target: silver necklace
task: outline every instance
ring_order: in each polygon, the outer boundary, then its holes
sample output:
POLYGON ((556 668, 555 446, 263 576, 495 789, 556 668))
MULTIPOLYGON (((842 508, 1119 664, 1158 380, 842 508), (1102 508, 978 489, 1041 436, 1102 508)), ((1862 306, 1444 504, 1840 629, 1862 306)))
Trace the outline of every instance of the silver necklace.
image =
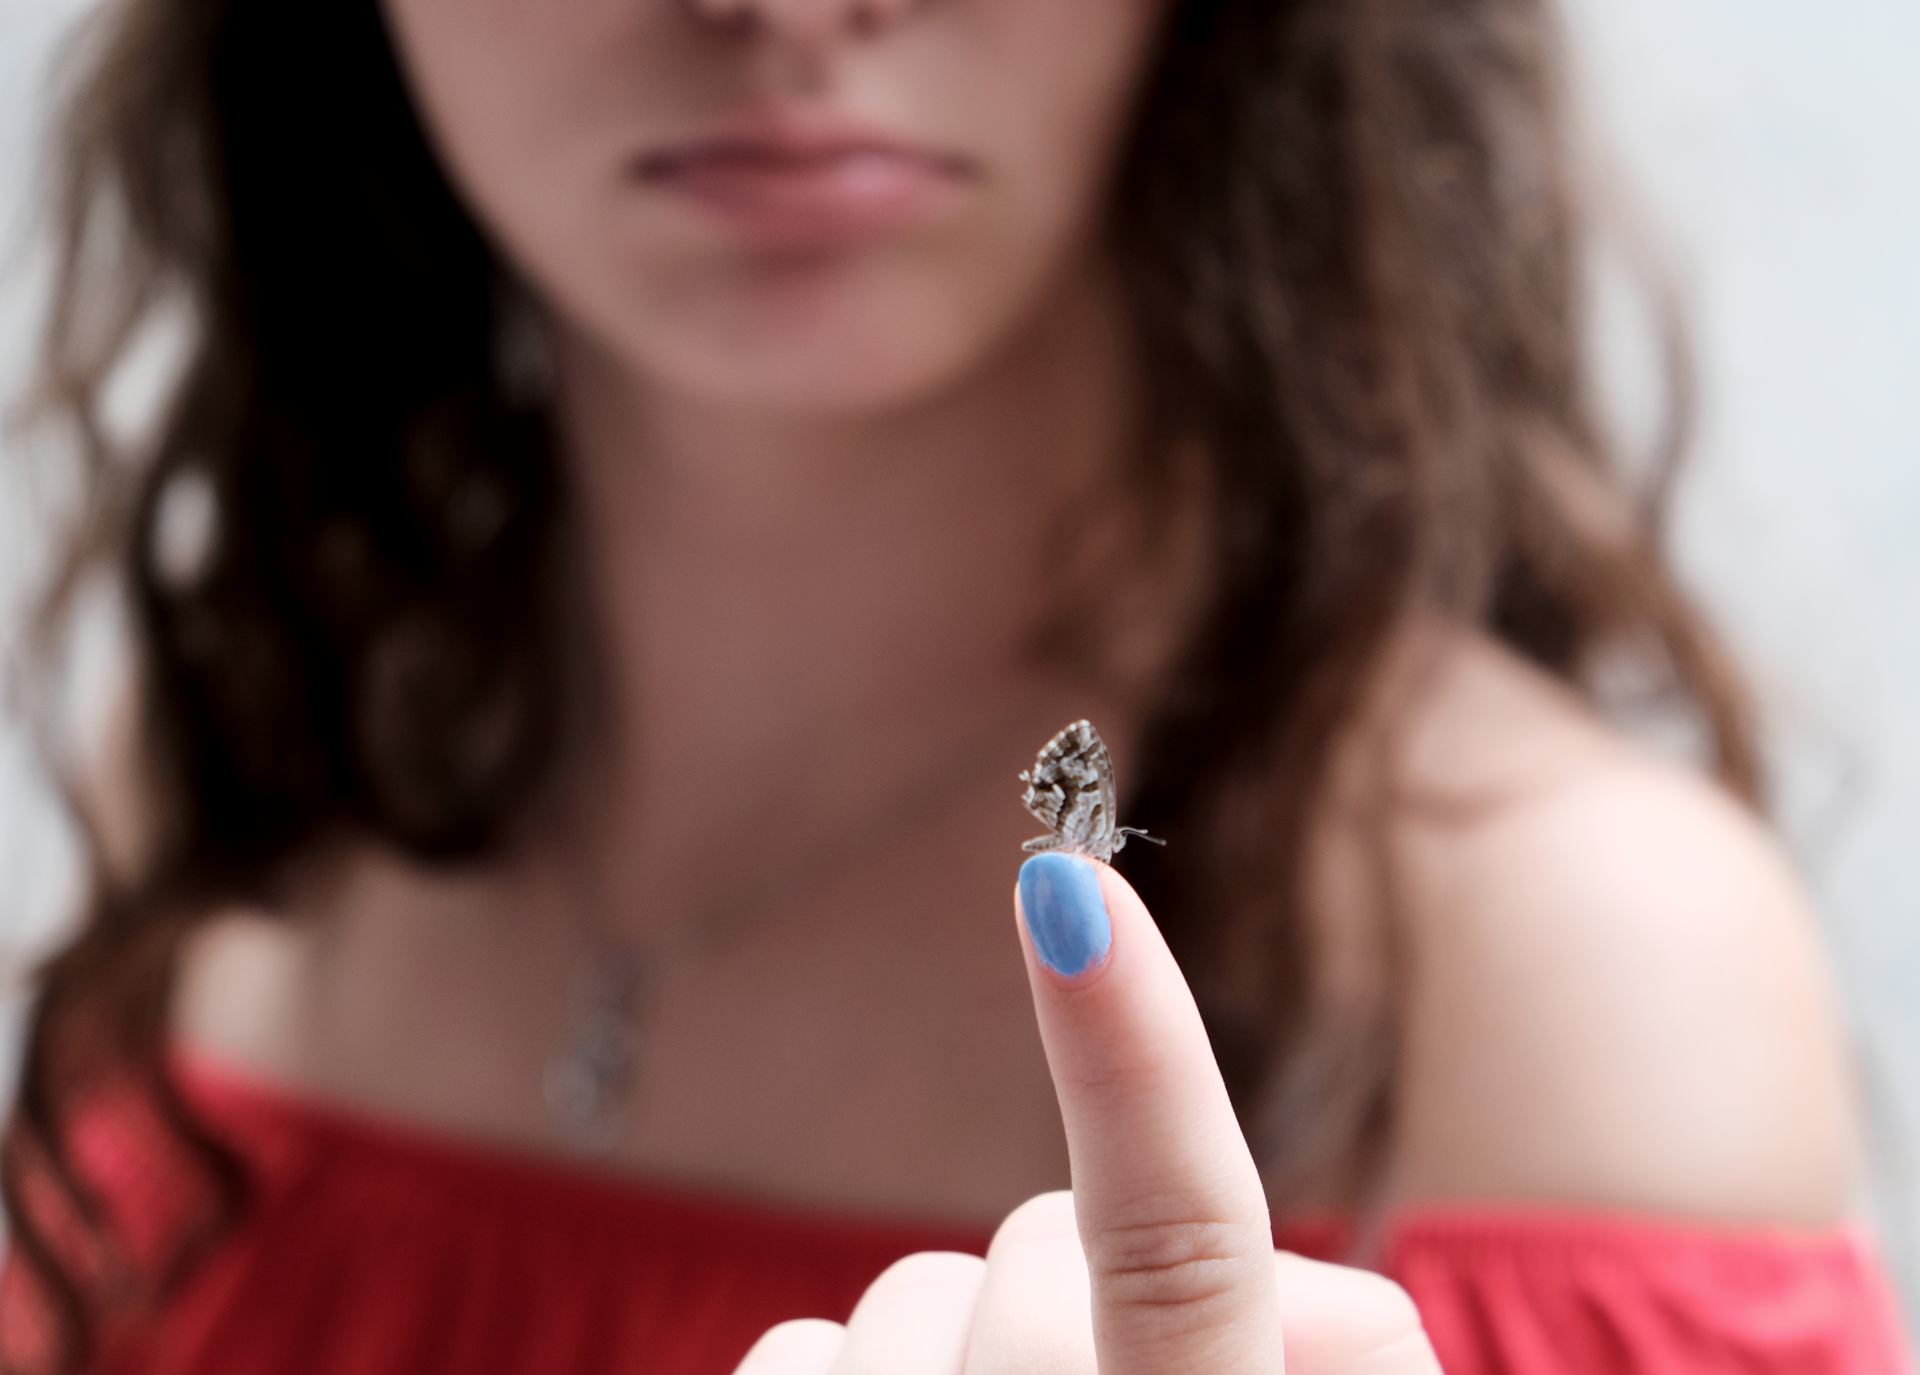
POLYGON ((550 1053, 543 1073, 543 1094, 550 1115, 564 1137, 583 1154, 606 1155, 620 1139, 627 1125, 626 1111, 638 1055, 638 1026, 650 985, 651 967, 635 948, 618 941, 602 939, 577 962, 570 994, 570 1027, 563 1041, 550 1053))
POLYGON ((964 741, 951 757, 868 809, 868 824, 849 827, 846 839, 811 856, 807 864, 773 873, 742 896, 678 934, 647 943, 620 934, 602 884, 590 880, 588 866, 576 858, 564 868, 580 946, 569 989, 566 1030, 545 1059, 541 1087, 549 1117, 563 1140, 582 1155, 606 1156, 620 1144, 631 1124, 642 1044, 642 1028, 662 972, 732 938, 758 921, 749 920, 777 894, 789 897, 832 876, 859 853, 926 820, 976 773, 1004 766, 986 745, 1009 738, 1032 716, 1032 709, 1024 705, 991 723, 990 731, 964 741))
POLYGON ((806 882, 785 873, 770 876, 746 894, 682 932, 647 945, 622 935, 605 915, 609 905, 576 882, 573 908, 582 946, 570 980, 568 1030, 550 1052, 543 1071, 542 1091, 550 1115, 563 1138, 582 1155, 606 1156, 620 1143, 630 1122, 641 1044, 641 1028, 661 972, 713 947, 726 945, 731 937, 755 923, 747 921, 773 894, 797 892, 806 882))

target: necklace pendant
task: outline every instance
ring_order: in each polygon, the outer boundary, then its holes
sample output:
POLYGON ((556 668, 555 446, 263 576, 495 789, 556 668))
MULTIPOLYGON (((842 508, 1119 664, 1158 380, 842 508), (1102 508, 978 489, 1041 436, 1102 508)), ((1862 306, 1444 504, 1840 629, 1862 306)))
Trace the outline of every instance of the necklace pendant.
POLYGON ((637 1069, 639 1042, 637 1022, 644 986, 644 968, 637 954, 609 951, 582 967, 576 980, 573 1027, 568 1040, 551 1055, 545 1070, 543 1088, 548 1110, 571 1143, 585 1154, 604 1155, 616 1148, 624 1135, 637 1069))

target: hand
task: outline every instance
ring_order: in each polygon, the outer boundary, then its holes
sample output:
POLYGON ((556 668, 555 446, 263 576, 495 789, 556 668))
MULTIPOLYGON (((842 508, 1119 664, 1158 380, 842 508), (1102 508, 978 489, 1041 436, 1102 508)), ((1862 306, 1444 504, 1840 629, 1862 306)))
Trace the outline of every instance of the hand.
POLYGON ((1045 1051, 1058 1094, 1069 1147, 1072 1189, 1038 1195, 1014 1210, 998 1228, 984 1259, 959 1252, 923 1252, 901 1259, 876 1278, 844 1325, 820 1319, 792 1320, 769 1329, 734 1375, 1282 1375, 1440 1375, 1437 1361, 1405 1292, 1381 1277, 1274 1251, 1263 1185, 1238 1125, 1190 990, 1139 897, 1110 866, 1056 852, 1026 861, 1014 896, 1045 1051))

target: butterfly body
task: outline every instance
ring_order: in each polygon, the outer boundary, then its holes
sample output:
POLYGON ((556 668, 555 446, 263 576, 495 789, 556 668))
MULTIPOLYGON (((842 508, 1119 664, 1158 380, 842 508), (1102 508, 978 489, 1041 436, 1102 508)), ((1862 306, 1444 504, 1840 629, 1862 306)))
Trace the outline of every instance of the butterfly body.
POLYGON ((1040 751, 1031 770, 1023 770, 1018 777, 1028 785, 1023 801, 1031 813, 1050 828, 1049 833, 1023 842, 1023 851, 1034 852, 1061 850, 1081 853, 1105 861, 1120 850, 1130 835, 1159 844, 1166 843, 1140 830, 1116 825, 1117 794, 1109 750, 1089 721, 1080 719, 1060 730, 1040 751))

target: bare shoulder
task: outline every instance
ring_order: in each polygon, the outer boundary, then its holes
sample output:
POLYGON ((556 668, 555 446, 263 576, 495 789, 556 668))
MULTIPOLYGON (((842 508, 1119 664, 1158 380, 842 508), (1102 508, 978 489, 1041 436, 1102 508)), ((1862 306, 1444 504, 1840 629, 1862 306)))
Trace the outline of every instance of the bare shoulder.
POLYGON ((1410 967, 1396 1176, 1409 1197, 1529 1199, 1575 1205, 1648 1209, 1715 1220, 1820 1225, 1846 1215, 1854 1201, 1858 1148, 1847 1030, 1815 913, 1793 870, 1764 824, 1717 785, 1621 736, 1554 680, 1493 645, 1473 640, 1450 652, 1420 702, 1402 756, 1413 791, 1432 795, 1396 813, 1395 842, 1407 877, 1398 911, 1410 967))

